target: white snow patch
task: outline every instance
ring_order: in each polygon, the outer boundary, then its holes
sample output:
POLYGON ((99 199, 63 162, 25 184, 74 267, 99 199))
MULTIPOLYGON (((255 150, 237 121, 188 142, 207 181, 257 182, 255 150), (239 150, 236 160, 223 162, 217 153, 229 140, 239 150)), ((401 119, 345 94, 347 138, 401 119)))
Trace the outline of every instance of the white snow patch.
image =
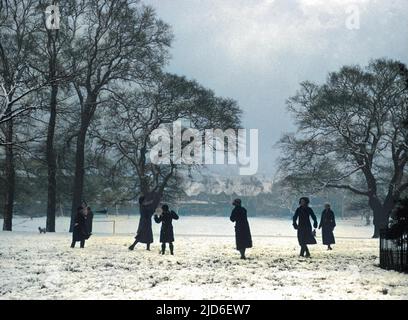
MULTIPOLYGON (((256 233, 267 232, 271 235, 295 231, 283 227, 288 221, 272 220, 268 225, 271 229, 261 227, 265 220, 250 219, 254 237, 254 248, 247 251, 248 261, 240 260, 235 247, 234 238, 229 236, 233 227, 225 218, 191 218, 174 222, 177 226, 175 248, 175 256, 159 255, 159 246, 157 236, 150 252, 146 251, 143 245, 138 245, 132 253, 127 248, 133 240, 132 235, 93 235, 87 243, 85 249, 70 249, 71 234, 61 233, 41 235, 33 232, 0 232, 0 299, 290 299, 408 299, 408 275, 378 268, 378 240, 338 238, 333 251, 326 251, 323 245, 311 246, 312 259, 298 258, 299 249, 296 237, 257 237, 256 233), (215 229, 217 233, 223 228, 225 236, 213 237, 193 236, 194 232, 209 232, 215 229), (192 234, 191 236, 179 236, 181 231, 192 234), (193 224, 199 222, 205 224, 200 227, 193 224)), ((363 235, 369 231, 350 223, 339 225, 338 233, 350 236, 354 234, 363 235)), ((134 219, 130 223, 135 230, 138 220, 134 219)))

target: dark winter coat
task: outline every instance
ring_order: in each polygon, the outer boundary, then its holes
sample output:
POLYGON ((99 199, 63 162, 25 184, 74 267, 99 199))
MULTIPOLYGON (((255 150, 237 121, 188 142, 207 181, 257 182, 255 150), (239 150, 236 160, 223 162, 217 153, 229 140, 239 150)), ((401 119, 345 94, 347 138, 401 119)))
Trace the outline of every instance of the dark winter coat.
POLYGON ((317 228, 317 220, 316 216, 313 211, 310 207, 300 207, 297 208, 293 217, 293 225, 296 230, 297 228, 297 234, 298 240, 300 245, 315 244, 317 243, 312 231, 312 226, 310 220, 310 216, 314 222, 314 228, 317 228))
POLYGON ((152 211, 141 209, 140 214, 140 218, 138 227, 135 239, 139 242, 142 243, 149 244, 153 242, 152 222, 151 220, 153 213, 152 211))
POLYGON ((159 196, 155 193, 150 193, 145 196, 143 200, 139 202, 140 206, 140 218, 136 236, 135 240, 141 243, 149 244, 153 242, 152 221, 152 217, 157 206, 160 200, 159 196))
POLYGON ((94 215, 92 211, 90 211, 87 215, 86 219, 87 221, 87 230, 89 235, 93 234, 92 233, 93 223, 93 219, 94 215))
POLYGON ((157 216, 155 214, 154 218, 156 223, 162 223, 160 234, 160 242, 163 243, 169 243, 174 242, 174 234, 173 230, 172 219, 177 220, 180 218, 179 217, 175 212, 171 210, 172 211, 165 211, 161 214, 163 215, 157 216))
POLYGON ((324 245, 328 245, 335 244, 335 238, 333 232, 334 229, 336 225, 334 213, 331 209, 326 209, 322 211, 321 220, 319 226, 319 230, 321 227, 322 231, 322 237, 323 243, 324 245))
POLYGON ((85 240, 89 238, 89 235, 87 223, 87 216, 84 215, 82 210, 81 210, 77 212, 74 222, 73 237, 73 241, 81 241, 85 240))
POLYGON ((231 214, 230 219, 231 221, 237 223, 235 224, 236 246, 237 250, 245 249, 248 248, 252 248, 252 241, 250 229, 249 224, 247 218, 247 213, 246 209, 240 206, 235 206, 231 214))

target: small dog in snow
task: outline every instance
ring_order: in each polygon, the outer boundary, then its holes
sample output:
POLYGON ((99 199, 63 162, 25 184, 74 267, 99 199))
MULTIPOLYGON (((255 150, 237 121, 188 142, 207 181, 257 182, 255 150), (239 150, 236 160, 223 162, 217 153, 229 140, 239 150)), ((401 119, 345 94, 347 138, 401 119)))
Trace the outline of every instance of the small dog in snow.
POLYGON ((46 228, 44 228, 38 227, 38 229, 41 235, 43 232, 45 234, 46 232, 46 228))

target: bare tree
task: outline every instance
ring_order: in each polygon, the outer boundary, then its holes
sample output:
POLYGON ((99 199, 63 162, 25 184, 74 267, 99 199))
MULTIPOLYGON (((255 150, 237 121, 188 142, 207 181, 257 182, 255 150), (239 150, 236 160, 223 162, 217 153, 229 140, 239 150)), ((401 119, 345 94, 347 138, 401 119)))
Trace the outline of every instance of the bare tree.
POLYGON ((81 75, 75 78, 74 85, 81 109, 81 114, 76 146, 75 173, 73 189, 72 216, 74 215, 83 195, 84 177, 84 150, 88 130, 97 109, 103 99, 105 90, 116 90, 114 86, 124 82, 142 82, 147 80, 151 72, 161 67, 167 60, 168 55, 167 49, 170 45, 172 36, 167 25, 157 18, 153 9, 149 7, 140 5, 139 1, 125 0, 92 0, 82 1, 84 13, 81 15, 79 31, 72 47, 71 59, 74 72, 81 75))
MULTIPOLYGON (((137 90, 116 92, 112 94, 110 103, 108 103, 103 121, 105 125, 103 131, 95 130, 95 135, 100 143, 112 149, 116 155, 118 161, 125 161, 132 167, 140 187, 135 192, 139 191, 143 193, 157 192, 160 196, 170 197, 174 194, 179 193, 182 178, 186 176, 191 168, 198 168, 192 165, 175 164, 171 159, 169 164, 155 164, 150 161, 149 155, 152 145, 150 138, 151 133, 156 129, 165 127, 170 130, 174 122, 180 120, 189 122, 194 129, 214 128, 238 128, 240 121, 241 111, 234 100, 215 97, 213 92, 204 88, 194 81, 189 81, 182 77, 170 74, 157 74, 155 79, 148 88, 137 90)), ((174 148, 170 148, 169 158, 172 159, 174 148)))
MULTIPOLYGON (((408 69, 406 65, 401 63, 400 66, 400 70, 401 74, 405 79, 405 85, 408 90, 408 69)), ((404 124, 407 128, 408 126, 408 118, 406 118, 404 122, 404 124)), ((408 97, 407 98, 408 100, 408 97)))
MULTIPOLYGON (((77 6, 77 1, 73 0, 65 1, 59 8, 59 12, 62 22, 55 29, 47 27, 47 18, 46 9, 50 4, 57 5, 58 1, 51 2, 43 0, 39 0, 38 5, 36 9, 42 14, 36 24, 37 31, 34 38, 33 56, 30 62, 30 67, 38 72, 42 78, 42 82, 47 83, 47 86, 39 99, 43 99, 48 115, 45 155, 48 173, 47 174, 48 186, 47 207, 47 215, 46 230, 49 232, 55 232, 55 224, 57 193, 57 156, 55 148, 55 139, 57 120, 57 116, 61 111, 61 102, 58 98, 61 89, 67 88, 69 81, 72 81, 74 75, 67 64, 66 59, 70 48, 78 29, 78 21, 82 9, 81 5, 77 6)), ((59 99, 65 99, 68 97, 65 96, 59 99)))
POLYGON ((30 0, 18 0, 10 1, 0 0, 0 126, 3 134, 0 140, 0 144, 4 146, 5 150, 5 183, 6 187, 3 230, 12 231, 12 218, 15 193, 14 136, 14 120, 30 112, 34 107, 27 99, 32 93, 42 88, 44 84, 39 83, 37 79, 28 66, 32 48, 32 35, 35 31, 34 24, 36 17, 36 13, 34 9, 34 1, 30 0))
POLYGON ((364 69, 357 66, 343 68, 338 72, 331 73, 326 83, 320 86, 309 82, 303 83, 300 91, 293 97, 288 100, 288 106, 295 118, 298 126, 298 133, 285 135, 280 142, 284 154, 281 159, 281 166, 286 174, 286 179, 295 184, 303 184, 317 189, 328 188, 344 189, 365 197, 373 212, 375 229, 374 236, 378 237, 380 228, 387 226, 389 214, 402 192, 408 188, 408 181, 406 177, 408 154, 408 130, 402 125, 408 114, 406 81, 401 75, 398 61, 377 60, 372 62, 364 69))

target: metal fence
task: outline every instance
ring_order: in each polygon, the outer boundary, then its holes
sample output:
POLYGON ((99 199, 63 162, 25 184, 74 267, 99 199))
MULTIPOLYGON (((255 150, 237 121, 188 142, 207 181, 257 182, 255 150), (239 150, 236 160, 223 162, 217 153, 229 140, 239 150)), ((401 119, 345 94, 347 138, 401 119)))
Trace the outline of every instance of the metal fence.
POLYGON ((395 270, 400 272, 404 272, 408 273, 408 233, 407 231, 395 233, 390 229, 386 229, 381 231, 380 238, 380 267, 387 270, 395 270))

